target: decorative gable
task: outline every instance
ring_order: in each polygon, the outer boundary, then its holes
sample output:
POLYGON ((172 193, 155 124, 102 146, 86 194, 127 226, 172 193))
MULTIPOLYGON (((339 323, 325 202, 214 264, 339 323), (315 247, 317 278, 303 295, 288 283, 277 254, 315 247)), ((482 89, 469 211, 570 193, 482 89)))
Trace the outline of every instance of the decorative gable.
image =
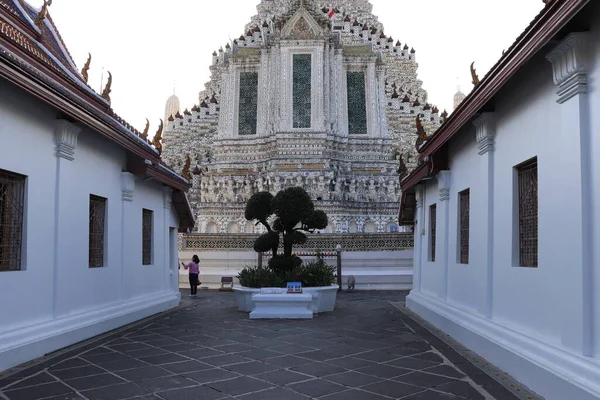
POLYGON ((284 26, 282 33, 282 37, 285 39, 301 39, 305 40, 316 39, 324 37, 324 30, 310 13, 302 6, 288 21, 284 26))

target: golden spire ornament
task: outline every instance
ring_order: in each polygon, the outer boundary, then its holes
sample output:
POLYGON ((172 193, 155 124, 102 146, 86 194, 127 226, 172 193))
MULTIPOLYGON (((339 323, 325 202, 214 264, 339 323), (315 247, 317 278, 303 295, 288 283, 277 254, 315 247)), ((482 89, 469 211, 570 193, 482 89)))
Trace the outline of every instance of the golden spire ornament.
POLYGON ((189 154, 186 157, 186 161, 181 173, 181 176, 188 180, 191 180, 190 168, 191 166, 191 160, 189 154))
POLYGON ((163 128, 163 121, 164 120, 160 119, 160 124, 158 129, 152 141, 152 145, 156 148, 160 156, 162 153, 162 144, 161 144, 163 128))
POLYGON ((112 80, 112 76, 109 70, 108 73, 108 78, 107 83, 102 93, 101 97, 106 100, 107 100, 109 104, 111 103, 110 92, 111 92, 112 80))
POLYGON ((90 53, 88 53, 88 58, 81 72, 82 75, 86 83, 88 83, 89 76, 88 73, 90 66, 91 62, 91 58, 92 58, 90 53))
POLYGON ((149 131, 150 124, 148 119, 146 119, 147 122, 144 130, 142 134, 141 133, 141 137, 147 140, 149 131))
POLYGON ((470 67, 472 78, 473 79, 472 81, 473 85, 477 86, 480 82, 479 78, 474 67, 474 62, 473 62, 470 67))
POLYGON ((417 133, 418 137, 416 143, 416 148, 418 151, 420 147, 427 141, 428 137, 426 132, 422 124, 419 116, 417 114, 416 121, 417 133))
POLYGON ((52 0, 44 0, 44 3, 42 8, 39 13, 34 22, 36 26, 41 30, 39 31, 43 31, 43 24, 45 19, 47 15, 48 7, 52 5, 52 0))

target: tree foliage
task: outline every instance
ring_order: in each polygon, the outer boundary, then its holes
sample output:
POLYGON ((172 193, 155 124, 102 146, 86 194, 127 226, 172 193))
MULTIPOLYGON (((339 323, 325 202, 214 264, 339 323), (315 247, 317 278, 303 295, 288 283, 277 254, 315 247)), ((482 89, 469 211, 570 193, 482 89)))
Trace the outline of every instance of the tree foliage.
POLYGON ((326 213, 320 210, 315 210, 314 204, 307 192, 301 187, 292 187, 279 192, 274 198, 269 192, 261 192, 252 196, 246 205, 245 216, 247 220, 255 220, 264 225, 269 233, 259 236, 254 245, 255 251, 260 252, 273 251, 273 260, 280 259, 272 264, 285 269, 284 264, 293 269, 298 262, 292 256, 293 245, 306 243, 307 237, 303 232, 313 233, 318 229, 325 229, 329 223, 326 213), (284 248, 283 257, 278 256, 278 247, 282 235, 284 248), (271 225, 268 220, 272 216, 276 217, 271 225), (285 258, 289 261, 281 261, 285 258))

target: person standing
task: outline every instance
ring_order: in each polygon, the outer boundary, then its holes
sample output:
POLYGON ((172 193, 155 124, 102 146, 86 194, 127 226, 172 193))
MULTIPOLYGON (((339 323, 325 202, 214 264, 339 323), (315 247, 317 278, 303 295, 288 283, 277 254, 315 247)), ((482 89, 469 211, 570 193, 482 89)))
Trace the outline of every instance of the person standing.
POLYGON ((197 255, 193 255, 191 263, 186 264, 182 262, 184 269, 189 270, 190 295, 190 297, 195 297, 197 293, 197 288, 200 283, 199 280, 199 259, 197 255))

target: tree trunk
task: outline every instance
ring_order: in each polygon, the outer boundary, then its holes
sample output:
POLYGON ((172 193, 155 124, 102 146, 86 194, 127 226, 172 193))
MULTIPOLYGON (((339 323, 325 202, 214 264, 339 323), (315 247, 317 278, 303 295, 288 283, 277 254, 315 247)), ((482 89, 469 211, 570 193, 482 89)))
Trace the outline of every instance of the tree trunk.
POLYGON ((284 256, 287 257, 291 257, 292 253, 293 242, 292 241, 291 235, 287 234, 284 234, 284 256))

